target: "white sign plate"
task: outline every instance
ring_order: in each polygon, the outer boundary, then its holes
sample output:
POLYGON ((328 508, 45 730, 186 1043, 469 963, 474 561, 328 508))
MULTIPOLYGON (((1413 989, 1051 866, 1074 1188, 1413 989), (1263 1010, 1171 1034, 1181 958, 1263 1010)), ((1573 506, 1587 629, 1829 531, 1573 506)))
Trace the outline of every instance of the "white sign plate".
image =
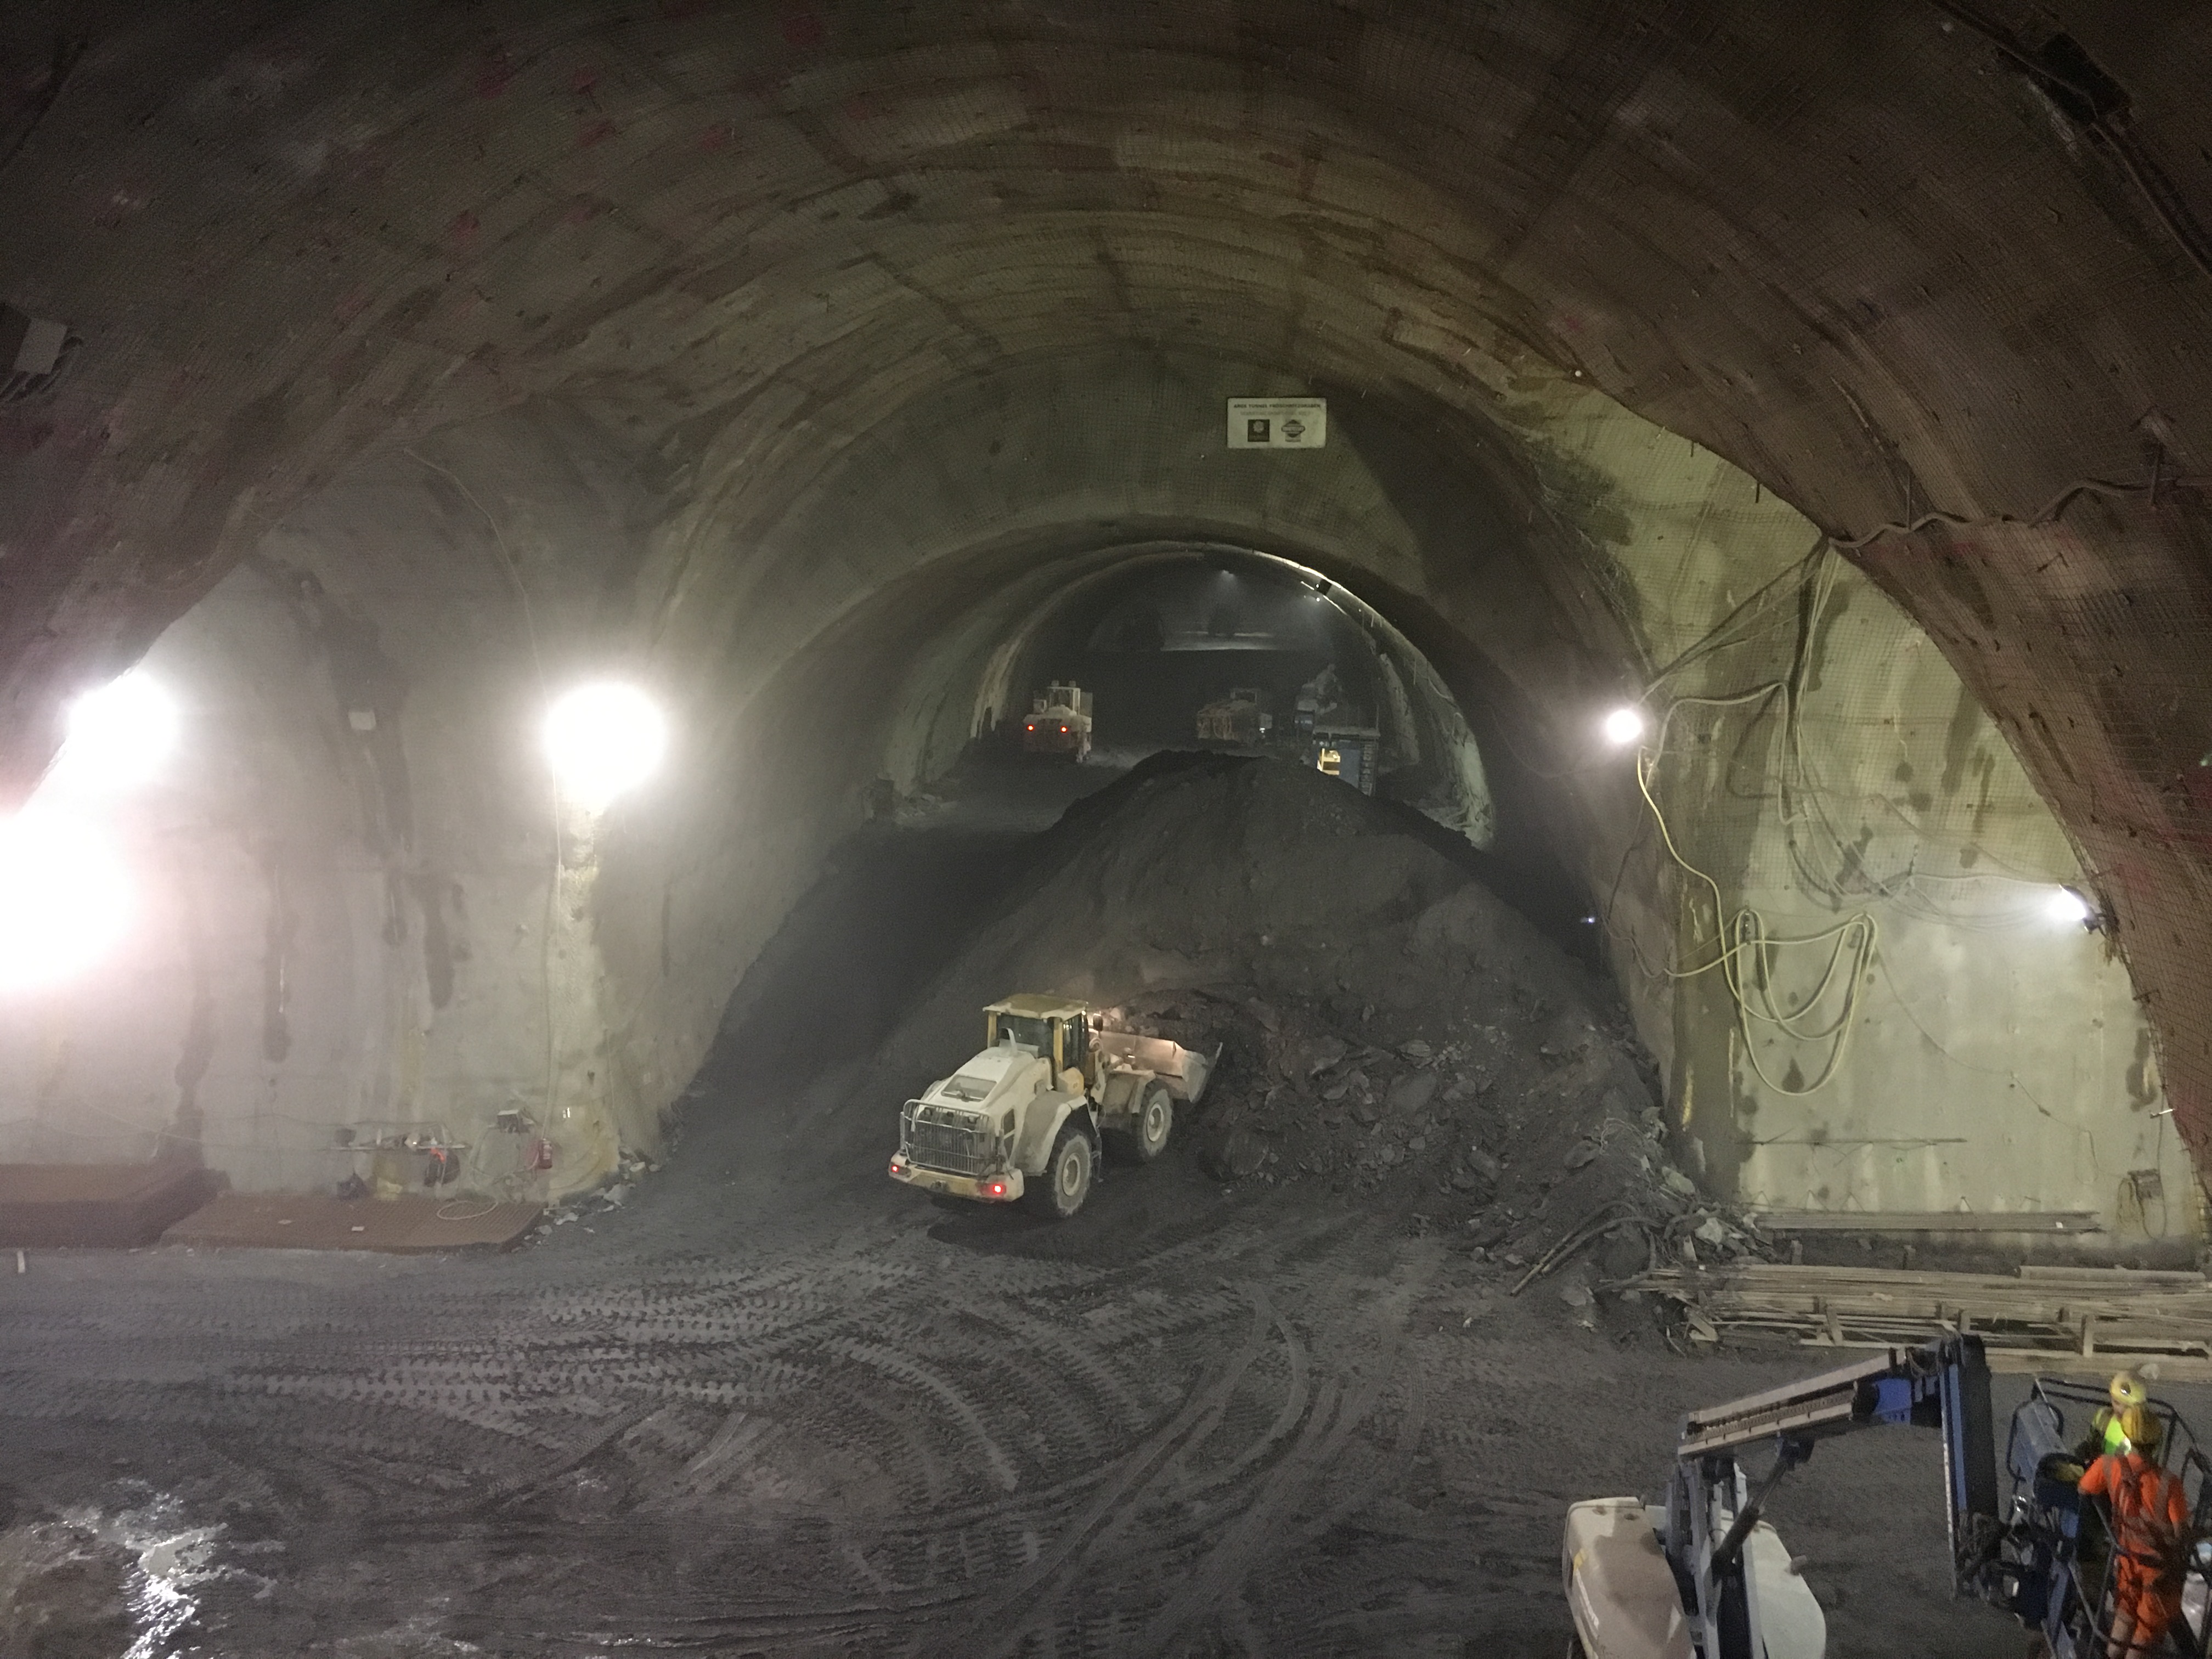
POLYGON ((1231 448, 1318 448, 1325 446, 1327 430, 1326 400, 1320 398, 1269 398, 1227 399, 1227 440, 1231 448))

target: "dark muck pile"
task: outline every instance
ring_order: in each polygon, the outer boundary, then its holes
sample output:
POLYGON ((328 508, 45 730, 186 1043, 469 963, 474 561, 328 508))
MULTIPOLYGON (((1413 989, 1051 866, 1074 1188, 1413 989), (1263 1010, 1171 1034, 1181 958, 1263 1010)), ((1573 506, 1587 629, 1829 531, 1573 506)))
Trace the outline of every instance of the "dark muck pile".
POLYGON ((1224 1053, 1213 1090, 1176 1131, 1223 1182, 1308 1182, 1529 1262, 1573 1232, 1607 1231, 1600 1259, 1609 1273, 1639 1269, 1654 1247, 1668 1255, 1748 1248, 1738 1226, 1695 1202, 1692 1185, 1668 1164, 1652 1072, 1616 995, 1473 873, 1474 863, 1419 816, 1284 762, 1178 755, 1160 757, 1072 809, 1026 866, 1009 872, 1005 905, 938 977, 917 1012, 885 1045, 870 1092, 909 1094, 944 1073, 979 1041, 981 1006, 1012 991, 1059 992, 1111 1009, 1107 1022, 1224 1053))

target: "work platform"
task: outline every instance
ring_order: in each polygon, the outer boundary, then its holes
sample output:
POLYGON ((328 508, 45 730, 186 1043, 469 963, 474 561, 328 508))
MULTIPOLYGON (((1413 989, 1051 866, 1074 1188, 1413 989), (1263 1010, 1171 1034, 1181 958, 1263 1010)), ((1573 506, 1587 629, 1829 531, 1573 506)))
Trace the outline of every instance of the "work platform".
POLYGON ((225 1194, 168 1227, 161 1242, 198 1248, 270 1248, 420 1254, 462 1249, 502 1250, 513 1248, 538 1218, 544 1206, 532 1202, 498 1203, 471 1197, 440 1198, 405 1196, 392 1200, 342 1199, 329 1195, 225 1194))
POLYGON ((208 1203, 217 1193, 221 1177, 198 1165, 173 1161, 114 1164, 0 1164, 0 1248, 129 1248, 153 1243, 168 1226, 208 1203))

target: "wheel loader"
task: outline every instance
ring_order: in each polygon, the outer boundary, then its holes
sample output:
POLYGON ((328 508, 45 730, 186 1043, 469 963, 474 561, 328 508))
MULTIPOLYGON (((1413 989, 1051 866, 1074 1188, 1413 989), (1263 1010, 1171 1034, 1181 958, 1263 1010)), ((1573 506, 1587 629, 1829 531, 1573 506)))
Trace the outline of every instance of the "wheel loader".
POLYGON ((1177 1109, 1201 1098, 1221 1050, 1203 1054, 1162 1039, 1106 1029, 1088 1003, 1054 996, 1025 994, 1007 997, 986 1007, 986 1046, 955 1073, 904 1104, 898 1150, 889 1164, 891 1178, 928 1192, 990 1203, 1020 1203, 1053 1219, 1072 1218, 1088 1198, 1101 1157, 1109 1148, 1131 1164, 1151 1163, 1170 1139, 1177 1109))
POLYGON ((1022 745, 1024 754, 1064 758, 1079 766, 1087 757, 1091 749, 1095 696, 1071 683, 1054 681, 1034 698, 1032 708, 1023 724, 1022 745))

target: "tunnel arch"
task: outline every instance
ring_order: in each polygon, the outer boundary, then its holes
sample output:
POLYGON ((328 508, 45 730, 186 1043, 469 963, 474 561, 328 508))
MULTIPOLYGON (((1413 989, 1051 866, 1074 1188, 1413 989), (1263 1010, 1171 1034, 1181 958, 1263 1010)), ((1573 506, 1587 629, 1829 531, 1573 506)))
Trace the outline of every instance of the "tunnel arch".
MULTIPOLYGON (((2211 595, 2203 576, 2207 289, 2172 229, 2018 63, 1929 11, 1855 6, 1814 18, 1709 20, 1630 6, 1598 21, 1562 5, 1492 20, 1440 4, 1070 15, 1066 8, 889 15, 740 5, 629 9, 582 3, 379 17, 277 9, 185 23, 124 8, 86 14, 102 45, 25 125, 0 187, 21 234, 0 256, 6 296, 85 338, 53 387, 6 411, 0 483, 21 507, 6 565, 7 755, 18 793, 50 752, 60 696, 131 657, 295 510, 376 457, 548 401, 589 410, 641 498, 613 537, 638 573, 595 621, 631 660, 707 650, 764 663, 812 626, 805 591, 884 574, 751 557, 819 496, 840 458, 888 446, 936 387, 1006 392, 1041 354, 1245 365, 1237 392, 1309 391, 1437 435, 1450 467, 1483 471, 1496 512, 1560 554, 1484 601, 1544 617, 1568 667, 1524 703, 1534 769, 1558 769, 1587 702, 1635 688, 1636 639, 1607 526, 1633 456, 1587 465, 1601 387, 1666 434, 1720 448, 1837 538, 1936 641, 2064 818, 2157 1027, 2177 1124, 2200 1139, 2212 1074, 2200 979, 2212 914, 2201 902, 2211 595), (681 602, 733 548, 768 586, 720 590, 719 617, 681 602)), ((2131 91, 2137 127, 2185 196, 2207 182, 2193 149, 2206 24, 2062 7, 2070 38, 2131 91)), ((1255 535, 1267 527, 1181 506, 1154 522, 1127 477, 1099 489, 1090 516, 1168 534, 1255 535)), ((1455 546, 1401 585, 1442 601, 1497 574, 1455 546)), ((757 687, 738 672, 698 699, 704 733, 757 687)), ((1407 618, 1407 635, 1450 675, 1451 638, 1407 618)), ((987 504, 994 478, 964 470, 939 482, 987 504)), ((762 831, 790 849, 819 832, 791 816, 762 831)), ((1589 807, 1626 840, 1633 800, 1589 807)), ((12 53, 45 26, 29 13, 6 26, 12 53)), ((1072 368, 1056 410, 1092 397, 1072 368)))

